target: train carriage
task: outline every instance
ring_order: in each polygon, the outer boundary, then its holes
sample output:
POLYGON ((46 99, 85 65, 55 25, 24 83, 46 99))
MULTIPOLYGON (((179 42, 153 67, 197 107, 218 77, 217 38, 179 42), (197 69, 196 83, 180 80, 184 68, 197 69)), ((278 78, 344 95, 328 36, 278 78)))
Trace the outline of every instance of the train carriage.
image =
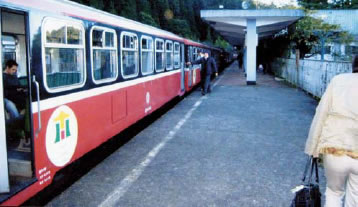
POLYGON ((9 124, 9 118, 3 104, 4 98, 2 80, 0 76, 0 193, 0 205, 19 205, 49 185, 58 171, 163 105, 175 97, 182 96, 200 82, 200 66, 187 67, 185 62, 195 60, 198 50, 212 50, 212 48, 183 38, 172 33, 75 3, 69 1, 49 0, 34 1, 20 0, 0 0, 1 33, 0 57, 3 68, 6 61, 12 59, 18 62, 18 79, 27 92, 22 122, 14 127, 9 124), (18 145, 27 145, 28 147, 19 149, 18 145))

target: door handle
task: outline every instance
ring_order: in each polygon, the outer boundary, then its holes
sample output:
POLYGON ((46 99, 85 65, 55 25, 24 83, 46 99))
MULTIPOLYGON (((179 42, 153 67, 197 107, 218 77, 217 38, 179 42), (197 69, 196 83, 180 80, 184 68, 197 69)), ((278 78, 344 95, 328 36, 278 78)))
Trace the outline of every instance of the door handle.
POLYGON ((35 136, 37 137, 40 132, 42 128, 41 121, 41 117, 40 100, 40 91, 39 84, 36 80, 35 76, 33 76, 33 82, 36 88, 37 101, 38 117, 38 128, 35 132, 35 136))

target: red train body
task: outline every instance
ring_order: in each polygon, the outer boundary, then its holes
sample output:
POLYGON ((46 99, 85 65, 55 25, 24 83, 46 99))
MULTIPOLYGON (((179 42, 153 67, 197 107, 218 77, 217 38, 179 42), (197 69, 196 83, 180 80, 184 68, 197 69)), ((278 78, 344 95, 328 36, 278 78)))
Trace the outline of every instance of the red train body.
MULTIPOLYGON (((19 63, 20 81, 29 90, 25 112, 25 124, 14 131, 23 131, 30 145, 29 151, 19 152, 16 147, 12 147, 11 130, 7 123, 6 112, 0 102, 0 113, 2 117, 0 121, 0 165, 0 205, 8 206, 21 204, 52 183, 57 172, 117 134, 178 96, 182 96, 194 88, 200 81, 200 64, 188 68, 184 62, 196 60, 199 50, 206 50, 215 53, 220 53, 217 49, 185 39, 172 33, 100 11, 68 1, 46 0, 37 1, 17 0, 2 0, 0 4, 1 13, 2 37, 1 60, 3 66, 7 59, 14 59, 19 63)), ((0 98, 4 100, 3 87, 1 83, 0 98)))

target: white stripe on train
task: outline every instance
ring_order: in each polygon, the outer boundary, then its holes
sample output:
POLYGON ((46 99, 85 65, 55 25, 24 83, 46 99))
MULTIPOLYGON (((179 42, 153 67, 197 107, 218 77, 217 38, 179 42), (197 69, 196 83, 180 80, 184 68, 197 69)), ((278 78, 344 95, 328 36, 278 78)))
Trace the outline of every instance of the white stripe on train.
MULTIPOLYGON (((122 82, 95 88, 83 91, 72 93, 67 94, 62 96, 59 96, 40 101, 40 110, 42 111, 60 106, 66 104, 78 101, 87 98, 96 96, 113 91, 142 83, 169 76, 176 74, 181 72, 180 68, 179 70, 176 70, 155 75, 144 77, 129 81, 122 82)), ((32 105, 32 112, 33 114, 38 112, 38 102, 33 100, 32 105)))

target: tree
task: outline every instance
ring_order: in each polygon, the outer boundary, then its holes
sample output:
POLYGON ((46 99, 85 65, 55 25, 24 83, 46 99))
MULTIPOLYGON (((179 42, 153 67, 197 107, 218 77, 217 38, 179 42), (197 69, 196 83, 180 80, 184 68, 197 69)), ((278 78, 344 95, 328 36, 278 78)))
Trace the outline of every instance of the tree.
POLYGON ((143 11, 144 12, 140 12, 139 15, 139 19, 138 19, 141 23, 149 25, 156 27, 159 27, 158 23, 153 19, 151 15, 143 11))
POLYGON ((104 8, 104 6, 103 1, 91 0, 89 0, 89 4, 90 6, 100 10, 103 10, 104 8))
POLYGON ((326 9, 331 8, 331 3, 330 5, 329 0, 297 0, 298 2, 298 4, 307 9, 326 9))
POLYGON ((178 19, 173 19, 168 22, 169 26, 169 30, 174 33, 187 38, 192 38, 191 34, 192 34, 189 28, 190 28, 187 21, 186 20, 178 19))
POLYGON ((119 15, 120 15, 133 20, 137 20, 138 19, 137 12, 136 4, 136 0, 126 0, 124 1, 120 1, 120 8, 119 15))
POLYGON ((318 19, 311 16, 312 11, 306 10, 305 13, 306 13, 305 17, 301 19, 294 25, 290 27, 289 32, 289 38, 294 44, 295 49, 298 49, 300 53, 299 56, 301 59, 305 57, 309 54, 312 56, 320 52, 323 58, 325 44, 333 41, 341 43, 348 43, 352 41, 354 37, 347 32, 342 31, 339 25, 325 23, 322 19, 318 19), (312 50, 315 45, 319 45, 321 50, 315 51, 312 50))
POLYGON ((226 50, 232 50, 231 46, 232 47, 227 41, 220 37, 217 39, 216 40, 214 44, 214 46, 222 48, 226 50))
MULTIPOLYGON (((104 1, 98 0, 72 0, 80 3, 105 11, 131 19, 166 30, 190 39, 210 42, 212 45, 220 36, 217 32, 210 28, 208 24, 201 19, 199 10, 213 8, 218 9, 220 5, 224 5, 225 8, 237 9, 241 9, 242 0, 161 0, 108 0, 104 1)), ((250 5, 254 7, 253 0, 245 0, 250 1, 250 5)), ((220 38, 217 43, 223 44, 220 38)))
POLYGON ((358 0, 297 0, 299 4, 300 5, 305 8, 308 9, 358 9, 358 0))
POLYGON ((358 0, 334 0, 332 4, 333 4, 333 8, 344 9, 358 9, 358 0))

